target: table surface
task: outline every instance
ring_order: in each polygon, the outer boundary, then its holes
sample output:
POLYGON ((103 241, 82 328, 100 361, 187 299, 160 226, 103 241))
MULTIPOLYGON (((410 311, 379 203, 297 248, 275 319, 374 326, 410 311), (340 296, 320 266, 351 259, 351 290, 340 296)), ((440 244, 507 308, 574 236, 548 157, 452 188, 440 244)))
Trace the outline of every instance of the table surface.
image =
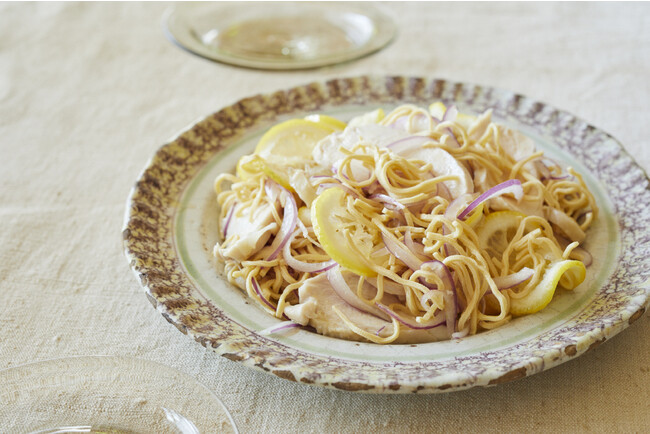
POLYGON ((169 365, 191 375, 216 392, 230 409, 242 432, 422 432, 438 429, 449 431, 646 431, 650 426, 650 315, 645 315, 610 341, 576 359, 541 374, 499 386, 438 395, 388 396, 362 395, 289 382, 224 359, 180 333, 149 304, 122 253, 121 230, 128 192, 149 158, 167 140, 193 121, 247 96, 329 78, 374 74, 429 76, 477 83, 516 91, 575 114, 615 136, 646 171, 650 168, 650 3, 453 3, 398 3, 378 4, 395 18, 400 34, 388 48, 355 62, 311 71, 269 72, 241 69, 196 57, 166 41, 160 25, 165 3, 0 4, 0 295, 0 369, 58 357, 98 354, 132 356, 169 365))

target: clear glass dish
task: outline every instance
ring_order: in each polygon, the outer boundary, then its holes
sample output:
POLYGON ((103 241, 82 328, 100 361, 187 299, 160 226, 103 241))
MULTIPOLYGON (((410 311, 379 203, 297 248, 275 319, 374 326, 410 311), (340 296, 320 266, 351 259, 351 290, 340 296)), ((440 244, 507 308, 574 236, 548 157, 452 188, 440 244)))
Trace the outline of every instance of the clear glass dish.
POLYGON ((81 356, 32 363, 0 371, 0 426, 4 432, 19 433, 181 433, 185 434, 204 433, 238 433, 230 413, 216 395, 191 377, 176 370, 154 362, 126 357, 100 356, 81 356))
POLYGON ((367 55, 380 49, 389 43, 395 35, 396 28, 392 20, 368 3, 360 4, 341 2, 267 2, 263 3, 243 2, 228 3, 181 3, 167 10, 163 18, 163 28, 171 41, 193 53, 216 61, 250 68, 283 70, 312 68, 344 62, 367 55))

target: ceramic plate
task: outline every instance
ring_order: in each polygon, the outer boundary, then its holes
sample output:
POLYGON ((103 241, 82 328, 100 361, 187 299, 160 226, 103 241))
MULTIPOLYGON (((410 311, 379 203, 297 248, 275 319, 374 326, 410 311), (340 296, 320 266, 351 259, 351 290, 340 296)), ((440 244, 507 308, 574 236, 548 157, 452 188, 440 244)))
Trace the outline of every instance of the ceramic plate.
POLYGON ((647 176, 614 138, 572 115, 526 97, 510 92, 477 85, 416 77, 360 77, 310 84, 242 100, 200 121, 158 151, 137 181, 129 200, 123 237, 127 256, 151 303, 177 328, 223 356, 289 380, 346 390, 376 393, 440 392, 492 385, 536 374, 580 355, 620 332, 644 313, 650 298, 650 237, 646 231, 650 224, 650 190, 647 176), (596 198, 601 211, 596 224, 589 230, 586 248, 595 256, 584 283, 573 291, 559 291, 550 305, 539 313, 516 319, 497 329, 458 340, 414 345, 380 345, 339 340, 302 330, 290 336, 262 336, 257 333, 279 321, 262 311, 239 290, 218 276, 210 251, 218 238, 217 211, 212 188, 216 175, 233 169, 240 156, 252 152, 258 139, 271 126, 280 121, 317 112, 345 119, 379 107, 388 110, 404 102, 426 106, 435 100, 457 105, 462 112, 478 113, 492 107, 494 120, 525 132, 548 155, 578 169, 596 198))

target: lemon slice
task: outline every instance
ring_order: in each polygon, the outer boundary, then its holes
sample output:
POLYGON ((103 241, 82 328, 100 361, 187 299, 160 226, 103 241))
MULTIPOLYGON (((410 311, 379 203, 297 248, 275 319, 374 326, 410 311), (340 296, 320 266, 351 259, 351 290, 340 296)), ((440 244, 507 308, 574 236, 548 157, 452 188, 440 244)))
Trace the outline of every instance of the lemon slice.
POLYGON ((260 172, 259 167, 254 163, 250 162, 258 157, 255 154, 245 155, 246 156, 241 157, 237 164, 236 169, 236 174, 239 179, 245 180, 255 175, 260 172))
MULTIPOLYGON (((429 106, 429 113, 434 117, 440 120, 443 118, 447 108, 443 103, 438 101, 433 103, 429 106)), ((473 124, 476 119, 476 116, 469 115, 459 112, 456 117, 455 121, 462 126, 466 130, 473 124)))
POLYGON ((511 314, 518 316, 525 315, 538 312, 549 304, 559 283, 562 286, 567 289, 573 289, 585 280, 586 272, 586 268, 582 262, 574 260, 565 260, 553 263, 548 266, 541 280, 538 284, 529 294, 522 298, 518 299, 511 299, 511 314))
POLYGON ((491 213, 484 219, 482 224, 478 227, 477 232, 480 247, 494 257, 500 257, 509 245, 521 222, 525 215, 515 211, 500 211, 491 213))
POLYGON ((480 203, 464 220, 466 224, 468 224, 470 227, 475 228, 482 219, 483 215, 484 203, 480 203))
POLYGON ((342 189, 334 187, 326 190, 318 196, 311 206, 311 220, 317 237, 322 247, 329 256, 341 266, 356 274, 367 277, 373 277, 377 275, 370 265, 369 255, 360 254, 360 252, 371 251, 373 246, 363 242, 362 237, 354 237, 360 242, 352 247, 342 229, 343 224, 354 220, 347 210, 346 205, 346 194, 342 189))
POLYGON ((385 114, 383 109, 379 108, 371 112, 355 117, 349 121, 348 126, 355 127, 363 126, 368 125, 377 124, 385 118, 385 114))
POLYGON ((325 115, 317 114, 313 114, 305 117, 304 119, 308 121, 316 123, 321 124, 321 126, 329 126, 332 130, 332 132, 340 131, 346 128, 346 123, 335 118, 325 115))
POLYGON ((313 149, 318 142, 323 138, 341 129, 332 125, 332 121, 325 121, 321 119, 317 122, 303 119, 293 119, 281 123, 268 130, 262 137, 256 146, 255 153, 267 161, 272 163, 276 162, 285 166, 290 165, 298 165, 302 164, 311 157, 313 149))
POLYGON ((439 120, 441 120, 445 113, 447 108, 446 107, 442 102, 438 101, 433 103, 429 106, 429 112, 431 115, 439 120))
POLYGON ((254 155, 245 156, 241 158, 238 164, 236 173, 239 178, 246 179, 258 173, 262 172, 270 178, 288 190, 294 193, 294 190, 289 182, 289 178, 286 172, 281 170, 258 155, 252 154, 254 155))

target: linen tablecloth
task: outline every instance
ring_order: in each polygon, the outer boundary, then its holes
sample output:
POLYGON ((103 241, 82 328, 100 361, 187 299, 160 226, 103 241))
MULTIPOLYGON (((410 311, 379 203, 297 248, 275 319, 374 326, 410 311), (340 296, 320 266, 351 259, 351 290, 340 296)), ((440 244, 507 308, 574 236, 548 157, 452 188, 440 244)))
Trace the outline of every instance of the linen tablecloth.
POLYGON ((242 432, 589 431, 643 432, 650 427, 650 316, 645 315, 618 336, 582 356, 547 372, 496 387, 429 396, 380 396, 349 393, 289 382, 222 358, 181 333, 150 306, 122 253, 121 231, 127 194, 149 157, 172 136, 193 121, 247 96, 329 78, 376 74, 408 75, 447 78, 513 90, 575 114, 618 138, 646 171, 650 168, 650 3, 387 3, 377 5, 394 18, 400 31, 392 45, 371 56, 338 66, 300 72, 268 72, 242 69, 197 58, 166 41, 159 22, 167 4, 26 3, 0 5, 0 328, 0 369, 65 356, 100 354, 132 356, 169 365, 196 378, 223 399, 242 432))

